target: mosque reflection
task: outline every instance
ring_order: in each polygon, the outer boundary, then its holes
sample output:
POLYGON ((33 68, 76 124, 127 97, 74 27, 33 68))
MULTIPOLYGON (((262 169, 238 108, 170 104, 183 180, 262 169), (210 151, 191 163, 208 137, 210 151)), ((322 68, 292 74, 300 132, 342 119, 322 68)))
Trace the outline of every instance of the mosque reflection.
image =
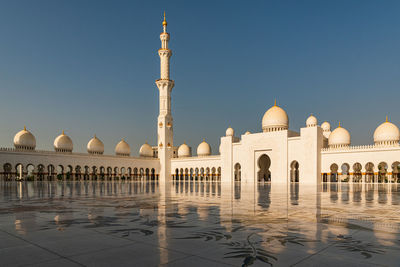
MULTIPOLYGON (((225 259, 240 259, 240 255, 246 255, 256 261, 271 263, 282 261, 282 257, 291 251, 291 246, 297 246, 308 253, 315 253, 321 245, 332 246, 345 251, 340 253, 357 253, 367 258, 376 257, 394 248, 399 249, 399 230, 400 214, 397 209, 400 202, 400 184, 350 184, 324 183, 318 188, 292 183, 288 186, 265 183, 248 184, 237 182, 227 186, 215 181, 177 181, 167 184, 162 184, 156 181, 148 182, 108 181, 38 182, 5 182, 1 184, 1 202, 0 215, 5 216, 14 216, 15 232, 23 236, 30 232, 54 228, 59 230, 75 227, 90 229, 95 228, 108 234, 126 237, 149 238, 164 247, 179 246, 179 242, 190 242, 214 241, 213 246, 224 247, 224 252, 219 256, 225 259), (234 253, 238 246, 243 249, 241 254, 234 253)), ((161 257, 169 257, 164 253, 161 257)))

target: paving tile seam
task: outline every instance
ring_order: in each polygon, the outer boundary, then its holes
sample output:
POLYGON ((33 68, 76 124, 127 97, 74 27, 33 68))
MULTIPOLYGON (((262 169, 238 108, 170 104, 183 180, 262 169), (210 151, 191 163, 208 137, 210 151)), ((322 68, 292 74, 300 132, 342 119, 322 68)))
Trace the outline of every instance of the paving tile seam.
POLYGON ((86 267, 86 266, 67 257, 57 253, 57 252, 51 250, 41 246, 37 244, 23 238, 8 232, 1 229, 0 230, 0 231, 9 235, 15 238, 22 240, 27 243, 37 247, 48 252, 57 256, 63 259, 65 259, 74 263, 81 266, 86 267))
MULTIPOLYGON (((334 244, 334 243, 331 244, 314 253, 310 255, 309 255, 295 263, 290 266, 295 266, 313 257, 314 256, 319 254, 329 248, 335 245, 334 244)), ((356 230, 353 234, 357 233, 360 230, 356 230)))
POLYGON ((134 245, 134 243, 129 243, 131 244, 126 244, 118 246, 108 247, 109 248, 104 248, 97 250, 95 250, 87 252, 72 254, 67 257, 74 257, 78 256, 87 255, 100 252, 112 249, 115 249, 122 248, 134 245))

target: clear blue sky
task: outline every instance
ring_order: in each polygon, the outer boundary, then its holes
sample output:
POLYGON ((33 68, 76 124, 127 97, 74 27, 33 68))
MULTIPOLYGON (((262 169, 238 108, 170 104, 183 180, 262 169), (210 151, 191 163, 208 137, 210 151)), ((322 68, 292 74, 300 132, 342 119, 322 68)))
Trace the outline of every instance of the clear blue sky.
POLYGON ((167 12, 168 30, 171 34, 170 47, 173 51, 171 71, 175 84, 172 97, 175 138, 175 146, 185 141, 195 149, 204 137, 211 144, 214 154, 218 149, 219 139, 231 125, 237 133, 261 131, 261 119, 265 111, 273 104, 274 98, 288 112, 291 130, 299 130, 310 113, 316 115, 320 123, 327 119, 334 128, 339 122, 352 133, 352 144, 370 144, 374 129, 388 114, 391 121, 400 126, 400 1, 188 1, 147 1, 9 0, 0 4, 0 147, 11 147, 14 134, 26 125, 37 137, 37 149, 52 149, 53 140, 63 129, 74 140, 74 151, 85 152, 87 143, 94 133, 105 143, 106 153, 113 153, 115 144, 123 137, 130 143, 134 156, 146 140, 154 145, 156 138, 156 120, 158 112, 158 91, 154 82, 159 76, 159 59, 157 51, 160 46, 159 36, 163 10, 167 12))

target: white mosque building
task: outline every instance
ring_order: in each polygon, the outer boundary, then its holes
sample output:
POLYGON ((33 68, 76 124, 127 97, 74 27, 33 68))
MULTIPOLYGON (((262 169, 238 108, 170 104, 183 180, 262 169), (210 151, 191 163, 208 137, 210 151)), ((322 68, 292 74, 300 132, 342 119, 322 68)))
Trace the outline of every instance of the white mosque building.
POLYGON ((212 154, 210 145, 204 140, 197 146, 196 155, 192 155, 192 148, 185 143, 176 148, 173 142, 173 120, 171 110, 171 93, 175 83, 170 78, 170 59, 172 52, 168 45, 171 36, 167 31, 167 23, 164 15, 163 31, 160 35, 161 47, 158 51, 160 57, 161 77, 156 82, 159 92, 159 114, 157 122, 158 142, 154 147, 146 143, 140 148, 139 157, 132 157, 129 144, 122 139, 115 147, 115 155, 104 155, 104 145, 98 137, 94 136, 87 144, 87 153, 73 153, 73 141, 64 132, 54 140, 54 151, 46 151, 36 150, 36 138, 26 127, 14 136, 14 148, 0 148, 0 176, 5 180, 18 178, 40 180, 67 179, 73 180, 86 179, 156 179, 162 182, 173 180, 215 180, 227 185, 237 180, 243 183, 254 183, 258 181, 270 182, 274 184, 288 184, 294 182, 317 185, 324 182, 385 183, 400 183, 400 148, 399 144, 400 134, 398 127, 387 120, 377 127, 373 135, 374 145, 352 146, 350 132, 340 125, 332 131, 328 121, 319 125, 316 117, 312 115, 307 118, 305 126, 298 132, 289 130, 289 120, 287 112, 276 104, 266 111, 262 119, 260 132, 237 135, 232 128, 227 128, 225 136, 221 137, 218 153, 212 154))

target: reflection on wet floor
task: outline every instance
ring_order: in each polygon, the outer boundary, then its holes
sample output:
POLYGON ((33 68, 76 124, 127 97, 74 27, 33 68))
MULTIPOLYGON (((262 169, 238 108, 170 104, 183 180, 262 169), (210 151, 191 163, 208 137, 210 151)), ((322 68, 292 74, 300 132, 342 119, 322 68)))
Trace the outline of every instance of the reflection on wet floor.
POLYGON ((206 181, 177 181, 172 183, 116 181, 66 181, 37 182, 0 182, 0 193, 0 256, 3 266, 17 266, 35 264, 39 266, 60 264, 69 265, 99 266, 121 265, 156 266, 164 264, 169 266, 204 265, 218 266, 223 264, 237 266, 263 265, 286 266, 290 265, 309 266, 327 265, 362 266, 398 266, 400 243, 399 229, 400 215, 400 184, 322 184, 319 188, 293 183, 287 186, 266 183, 250 184, 236 182, 230 185, 206 181))

